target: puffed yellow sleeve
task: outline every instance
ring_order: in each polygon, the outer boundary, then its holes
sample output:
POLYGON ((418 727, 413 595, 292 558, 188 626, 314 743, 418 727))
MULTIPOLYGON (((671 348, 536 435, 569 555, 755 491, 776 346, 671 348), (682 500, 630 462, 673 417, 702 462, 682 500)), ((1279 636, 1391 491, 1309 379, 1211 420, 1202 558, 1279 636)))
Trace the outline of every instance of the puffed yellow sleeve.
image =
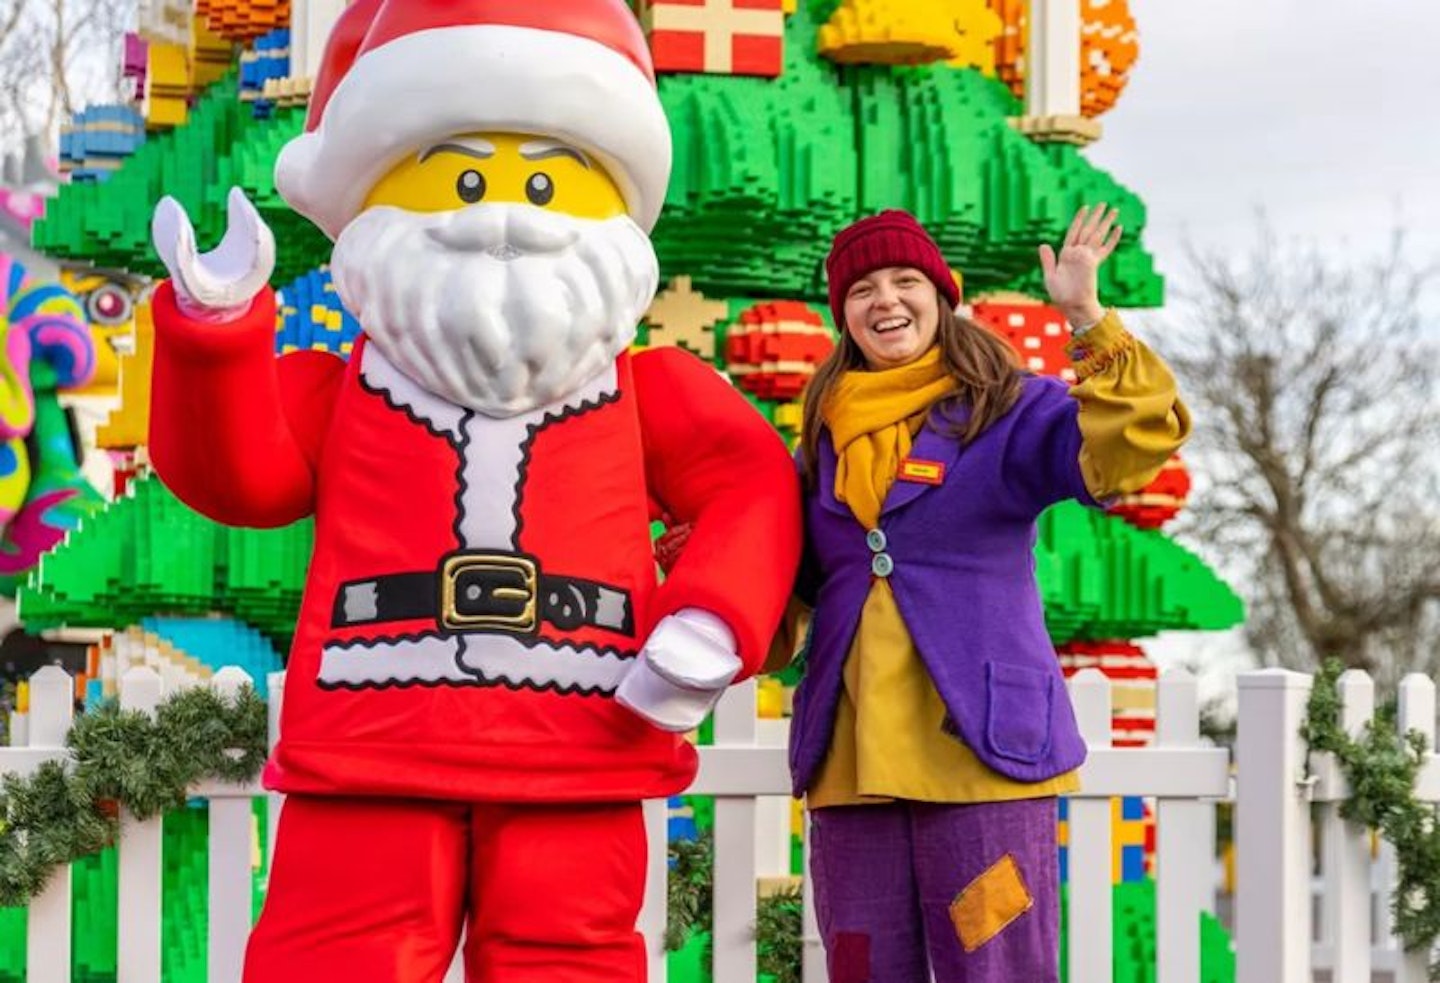
POLYGON ((1079 461, 1086 486, 1095 498, 1102 501, 1141 489, 1155 479, 1165 462, 1186 441, 1191 429, 1190 413, 1179 398, 1173 372, 1155 352, 1128 332, 1113 309, 1100 322, 1072 340, 1066 349, 1075 364, 1077 382, 1069 392, 1079 402, 1078 421, 1082 439, 1079 461))

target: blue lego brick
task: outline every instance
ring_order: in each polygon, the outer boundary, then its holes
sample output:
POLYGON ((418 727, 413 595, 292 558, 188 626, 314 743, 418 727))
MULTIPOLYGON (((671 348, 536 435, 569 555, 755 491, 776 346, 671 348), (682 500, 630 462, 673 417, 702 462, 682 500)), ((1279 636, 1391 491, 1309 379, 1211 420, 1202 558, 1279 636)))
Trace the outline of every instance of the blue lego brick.
POLYGON ((1127 883, 1136 882, 1146 878, 1145 851, 1143 846, 1121 846, 1121 880, 1127 883))
POLYGON ((324 350, 347 357, 360 331, 360 325, 351 313, 345 309, 334 289, 328 268, 322 267, 299 278, 283 288, 279 293, 276 351, 280 353, 304 350, 324 350))
POLYGON ((267 639, 253 628, 238 621, 212 618, 170 618, 152 617, 141 620, 141 627, 166 641, 212 670, 234 665, 244 670, 253 680, 257 694, 263 699, 268 697, 268 674, 283 669, 281 656, 267 639))

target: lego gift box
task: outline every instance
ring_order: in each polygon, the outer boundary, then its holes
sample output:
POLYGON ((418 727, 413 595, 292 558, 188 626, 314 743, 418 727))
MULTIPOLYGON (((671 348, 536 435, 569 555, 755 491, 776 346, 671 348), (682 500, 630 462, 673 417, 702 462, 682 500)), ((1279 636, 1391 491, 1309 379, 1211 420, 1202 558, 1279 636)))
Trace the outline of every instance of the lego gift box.
POLYGON ((650 42, 655 68, 660 73, 702 73, 778 77, 782 72, 784 19, 782 0, 639 0, 639 16, 650 42))

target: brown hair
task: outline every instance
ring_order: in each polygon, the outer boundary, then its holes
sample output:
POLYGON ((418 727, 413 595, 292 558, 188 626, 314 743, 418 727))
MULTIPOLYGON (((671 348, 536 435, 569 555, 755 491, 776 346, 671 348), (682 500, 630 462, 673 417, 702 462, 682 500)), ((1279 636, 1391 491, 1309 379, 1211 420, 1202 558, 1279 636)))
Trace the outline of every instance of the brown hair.
MULTIPOLYGON (((1013 407, 1021 392, 1021 373, 1015 349, 997 335, 969 319, 959 316, 941 299, 936 343, 941 349, 942 363, 955 380, 958 389, 940 403, 970 407, 969 421, 954 428, 953 434, 968 444, 1013 407)), ((841 338, 805 388, 801 442, 803 482, 808 490, 813 487, 818 467, 819 432, 823 424, 823 407, 845 372, 866 368, 863 354, 843 324, 837 325, 841 338)))

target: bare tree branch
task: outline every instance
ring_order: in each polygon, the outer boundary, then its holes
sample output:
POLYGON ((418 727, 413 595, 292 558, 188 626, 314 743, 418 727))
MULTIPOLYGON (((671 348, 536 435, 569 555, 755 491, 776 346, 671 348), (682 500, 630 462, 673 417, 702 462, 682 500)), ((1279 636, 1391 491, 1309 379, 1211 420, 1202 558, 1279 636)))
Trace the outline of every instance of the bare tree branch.
POLYGON ((1402 234, 1373 262, 1345 266, 1310 247, 1281 244, 1262 219, 1255 250, 1244 256, 1191 251, 1187 286, 1161 319, 1169 352, 1199 421, 1192 457, 1213 482, 1182 521, 1179 532, 1237 572, 1250 606, 1248 639, 1264 663, 1305 667, 1332 656, 1385 675, 1440 668, 1440 454, 1440 350, 1423 326, 1422 303, 1436 272, 1408 261, 1402 234))
POLYGON ((30 137, 38 135, 52 141, 61 125, 85 105, 115 101, 120 97, 119 41, 134 20, 136 0, 0 0, 0 156, 19 151, 30 137))

